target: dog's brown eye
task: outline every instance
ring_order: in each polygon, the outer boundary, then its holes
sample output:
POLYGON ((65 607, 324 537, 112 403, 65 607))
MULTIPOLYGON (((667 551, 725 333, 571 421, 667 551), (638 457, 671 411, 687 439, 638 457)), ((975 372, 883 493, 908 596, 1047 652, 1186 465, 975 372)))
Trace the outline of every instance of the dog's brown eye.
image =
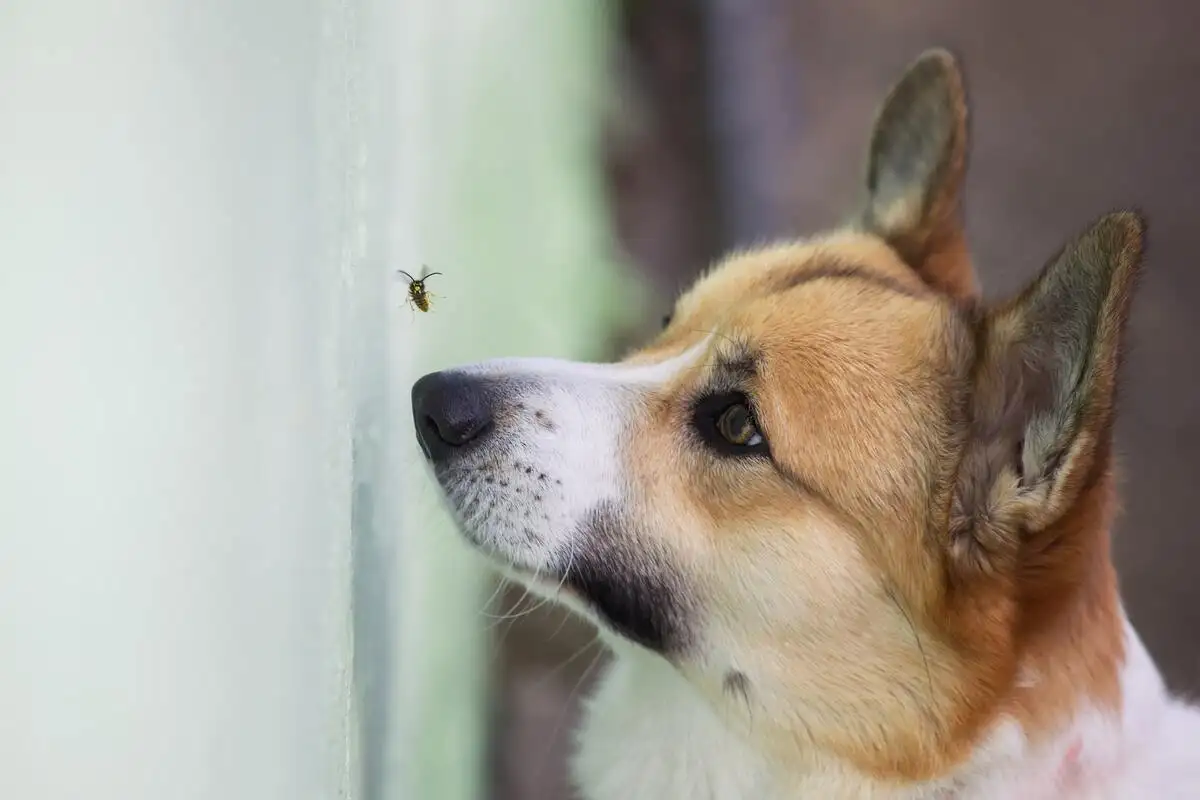
POLYGON ((735 403, 724 410, 717 419, 716 426, 722 437, 732 444, 740 446, 752 447, 762 443, 762 437, 757 428, 751 411, 745 404, 735 403))
POLYGON ((703 443, 711 450, 724 456, 741 457, 770 457, 769 448, 765 435, 756 420, 751 400, 743 393, 734 391, 717 393, 698 399, 693 409, 693 429, 703 443))

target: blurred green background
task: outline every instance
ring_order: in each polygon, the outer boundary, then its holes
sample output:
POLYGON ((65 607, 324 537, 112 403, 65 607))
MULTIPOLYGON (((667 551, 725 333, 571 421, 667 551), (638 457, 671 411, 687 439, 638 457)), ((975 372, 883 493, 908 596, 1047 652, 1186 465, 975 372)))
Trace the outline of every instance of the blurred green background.
POLYGON ((383 679, 398 688, 384 741, 366 742, 364 772, 369 794, 385 797, 470 798, 488 796, 494 656, 494 576, 460 543, 412 437, 406 387, 420 375, 449 365, 520 353, 598 361, 609 357, 611 333, 639 317, 644 294, 616 249, 608 220, 600 147, 614 19, 603 4, 524 2, 490 9, 451 4, 427 22, 425 46, 432 63, 420 65, 431 84, 418 94, 423 104, 404 133, 422 138, 418 169, 423 190, 413 211, 421 259, 440 275, 429 280, 433 311, 423 315, 404 306, 405 279, 398 281, 396 320, 404 367, 396 382, 401 484, 408 500, 399 513, 400 545, 394 554, 397 674, 383 679))

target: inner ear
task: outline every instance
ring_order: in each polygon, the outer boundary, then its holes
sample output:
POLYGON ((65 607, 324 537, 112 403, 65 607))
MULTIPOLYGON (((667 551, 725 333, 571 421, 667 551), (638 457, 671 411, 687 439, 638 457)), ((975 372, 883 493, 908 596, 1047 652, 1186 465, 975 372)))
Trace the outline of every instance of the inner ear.
POLYGON ((1057 525, 1110 468, 1113 417, 1122 340, 1136 276, 1140 272, 1145 225, 1138 213, 1128 212, 1107 215, 1064 248, 1021 295, 985 315, 980 328, 970 436, 957 482, 952 524, 957 547, 969 550, 974 561, 994 559, 1001 553, 1015 554, 1023 541, 1044 534, 1050 538, 1027 550, 1049 554, 1065 526, 1057 525))
POLYGON ((867 200, 859 216, 859 226, 885 239, 930 286, 963 301, 977 298, 978 288, 965 243, 960 197, 965 170, 968 139, 966 98, 961 71, 953 55, 941 49, 926 52, 912 64, 887 96, 876 118, 868 152, 866 182, 867 200))

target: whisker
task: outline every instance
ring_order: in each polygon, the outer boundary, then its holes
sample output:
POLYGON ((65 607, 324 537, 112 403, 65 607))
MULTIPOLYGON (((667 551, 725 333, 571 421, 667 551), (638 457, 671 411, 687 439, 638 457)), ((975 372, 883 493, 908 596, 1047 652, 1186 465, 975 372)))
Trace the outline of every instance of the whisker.
POLYGON ((540 677, 531 685, 540 687, 544 685, 545 683, 567 667, 592 647, 601 643, 598 632, 594 632, 591 638, 566 659, 546 672, 543 676, 540 677))
POLYGON ((922 659, 927 681, 928 697, 928 706, 922 709, 928 716, 933 717, 935 704, 933 684, 929 660, 920 636, 911 616, 892 587, 886 587, 885 592, 895 605, 906 621, 913 635, 918 650, 922 659))
POLYGON ((746 343, 737 340, 727 334, 721 332, 716 329, 688 328, 688 332, 701 334, 722 339, 735 347, 742 347, 746 343))
MULTIPOLYGON (((563 587, 569 578, 571 569, 575 558, 576 548, 572 547, 569 553, 567 563, 559 583, 553 593, 554 600, 557 600, 563 587)), ((555 638, 565 625, 568 618, 568 614, 564 614, 557 628, 550 634, 549 639, 555 638)))
POLYGON ((489 607, 491 607, 503 590, 506 582, 502 579, 498 579, 496 582, 496 587, 484 603, 480 610, 480 614, 486 616, 486 612, 489 607))

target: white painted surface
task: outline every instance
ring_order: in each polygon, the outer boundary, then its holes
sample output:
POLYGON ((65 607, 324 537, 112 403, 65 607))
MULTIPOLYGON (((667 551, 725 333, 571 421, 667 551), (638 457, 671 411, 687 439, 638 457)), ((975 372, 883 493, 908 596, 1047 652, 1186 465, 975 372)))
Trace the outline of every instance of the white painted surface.
POLYGON ((346 25, 345 10, 333 2, 163 3, 140 0, 67 1, 19 0, 0 9, 0 360, 5 378, 0 425, 0 797, 55 800, 320 799, 348 796, 354 773, 349 698, 350 427, 355 374, 346 358, 355 270, 347 258, 357 222, 344 194, 328 188, 352 172, 352 152, 320 123, 347 95, 336 83, 353 54, 351 37, 321 29, 346 25))

